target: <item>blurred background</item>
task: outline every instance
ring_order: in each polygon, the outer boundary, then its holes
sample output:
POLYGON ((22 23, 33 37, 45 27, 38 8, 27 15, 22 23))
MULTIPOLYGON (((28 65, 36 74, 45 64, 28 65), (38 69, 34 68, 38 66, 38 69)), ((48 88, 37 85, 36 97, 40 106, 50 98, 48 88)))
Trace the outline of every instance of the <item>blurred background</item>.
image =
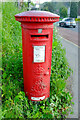
MULTIPOLYGON (((23 9, 23 7, 26 7, 26 11, 31 10, 40 10, 49 11, 53 13, 55 13, 59 15, 60 15, 61 18, 69 17, 76 18, 80 18, 80 6, 79 8, 80 4, 80 0, 79 2, 72 2, 71 0, 68 2, 58 2, 60 1, 56 2, 53 0, 15 0, 15 4, 19 9, 23 9)), ((3 2, 7 2, 4 0, 3 0, 3 2)))

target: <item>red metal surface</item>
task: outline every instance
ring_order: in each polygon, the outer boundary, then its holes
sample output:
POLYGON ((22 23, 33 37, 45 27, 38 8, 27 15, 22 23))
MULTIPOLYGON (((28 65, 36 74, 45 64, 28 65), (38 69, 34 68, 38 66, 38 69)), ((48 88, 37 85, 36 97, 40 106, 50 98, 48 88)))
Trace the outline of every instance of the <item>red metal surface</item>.
POLYGON ((51 13, 50 12, 40 11, 27 11, 29 12, 25 12, 15 15, 16 20, 21 22, 22 32, 22 37, 23 55, 23 67, 24 85, 24 89, 25 93, 28 97, 30 100, 35 101, 39 101, 44 99, 48 97, 49 97, 50 89, 50 83, 51 65, 51 61, 52 49, 53 31, 53 22, 55 22, 59 20, 59 16, 51 13), (45 54, 44 62, 34 62, 34 46, 45 46, 45 54), (41 33, 39 33, 39 29, 42 29, 41 33))
POLYGON ((32 10, 34 11, 29 11, 20 13, 15 15, 16 20, 20 22, 23 22, 21 21, 26 22, 24 21, 29 22, 54 22, 59 21, 59 16, 55 14, 49 12, 41 11, 36 11, 32 10))

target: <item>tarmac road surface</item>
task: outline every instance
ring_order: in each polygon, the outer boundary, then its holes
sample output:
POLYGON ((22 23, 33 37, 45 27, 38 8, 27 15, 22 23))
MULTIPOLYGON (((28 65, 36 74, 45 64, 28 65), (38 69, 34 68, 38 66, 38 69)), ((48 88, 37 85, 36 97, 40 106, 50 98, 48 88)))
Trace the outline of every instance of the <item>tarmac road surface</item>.
POLYGON ((58 23, 54 24, 58 27, 57 28, 59 35, 71 42, 72 42, 77 45, 80 46, 80 22, 78 22, 76 26, 76 28, 68 27, 59 27, 58 23))

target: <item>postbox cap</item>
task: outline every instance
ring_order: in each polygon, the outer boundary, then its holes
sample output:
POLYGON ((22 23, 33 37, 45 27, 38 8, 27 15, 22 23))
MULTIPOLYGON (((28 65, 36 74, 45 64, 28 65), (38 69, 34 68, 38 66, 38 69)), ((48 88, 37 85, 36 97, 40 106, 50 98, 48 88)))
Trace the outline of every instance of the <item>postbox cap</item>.
POLYGON ((28 11, 20 13, 15 15, 15 19, 20 22, 54 22, 52 23, 59 21, 59 18, 60 16, 56 14, 50 13, 52 12, 43 11, 39 11, 31 10, 33 11, 28 11))

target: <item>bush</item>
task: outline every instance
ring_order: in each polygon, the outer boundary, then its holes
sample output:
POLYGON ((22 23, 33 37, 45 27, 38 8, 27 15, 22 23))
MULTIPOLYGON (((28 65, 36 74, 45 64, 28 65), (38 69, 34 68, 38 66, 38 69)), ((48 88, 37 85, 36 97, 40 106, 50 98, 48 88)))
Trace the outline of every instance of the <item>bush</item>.
POLYGON ((52 51, 52 58, 51 77, 50 87, 51 86, 50 92, 50 96, 49 98, 39 102, 33 102, 29 100, 28 99, 23 91, 23 78, 22 55, 22 45, 21 30, 20 23, 15 20, 14 15, 20 12, 24 11, 24 9, 20 11, 15 7, 15 3, 3 3, 3 8, 2 12, 3 16, 3 20, 2 27, 3 25, 2 34, 2 48, 3 46, 2 55, 3 60, 2 63, 3 68, 2 71, 3 74, 2 79, 2 118, 59 118, 66 117, 66 116, 71 109, 72 107, 71 108, 72 101, 71 103, 72 98, 70 93, 66 90, 66 84, 65 80, 67 80, 70 75, 72 71, 69 65, 65 56, 65 50, 63 49, 61 44, 57 39, 56 34, 54 29, 54 35, 52 51))
POLYGON ((75 18, 75 21, 80 21, 80 18, 75 18))
POLYGON ((64 18, 67 17, 67 8, 63 6, 63 8, 62 6, 59 10, 60 16, 64 18))

